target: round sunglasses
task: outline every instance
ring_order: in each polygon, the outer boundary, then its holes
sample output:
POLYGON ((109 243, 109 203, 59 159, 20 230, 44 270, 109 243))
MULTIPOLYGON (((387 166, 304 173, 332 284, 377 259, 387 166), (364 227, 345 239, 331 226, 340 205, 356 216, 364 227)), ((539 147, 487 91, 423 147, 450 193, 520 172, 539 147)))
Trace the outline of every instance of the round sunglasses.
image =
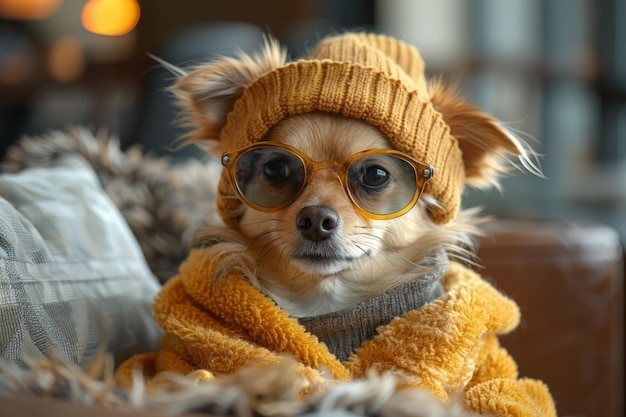
POLYGON ((221 160, 238 198, 251 208, 265 212, 272 212, 285 208, 295 201, 317 171, 324 169, 330 169, 334 171, 356 210, 364 216, 373 219, 389 219, 401 216, 407 212, 417 203, 426 183, 434 176, 434 167, 421 163, 398 151, 386 149, 374 149, 354 154, 342 163, 327 161, 313 161, 296 149, 287 145, 271 142, 259 142, 236 151, 223 153, 221 160))

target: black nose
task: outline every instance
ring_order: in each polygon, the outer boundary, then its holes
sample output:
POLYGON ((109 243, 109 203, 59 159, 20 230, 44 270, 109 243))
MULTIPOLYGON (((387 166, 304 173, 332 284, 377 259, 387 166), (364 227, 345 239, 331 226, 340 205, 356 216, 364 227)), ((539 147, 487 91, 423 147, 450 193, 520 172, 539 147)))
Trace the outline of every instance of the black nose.
POLYGON ((314 242, 318 242, 327 239, 332 236, 339 224, 339 216, 336 211, 328 207, 322 206, 308 206, 301 209, 296 218, 296 224, 303 237, 314 242))

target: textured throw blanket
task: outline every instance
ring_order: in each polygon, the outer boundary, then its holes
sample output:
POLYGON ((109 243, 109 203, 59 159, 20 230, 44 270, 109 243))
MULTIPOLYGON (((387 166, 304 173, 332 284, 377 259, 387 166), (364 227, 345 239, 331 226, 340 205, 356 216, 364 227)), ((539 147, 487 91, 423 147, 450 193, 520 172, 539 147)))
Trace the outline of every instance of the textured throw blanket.
POLYGON ((121 366, 117 373, 118 384, 131 385, 133 370, 142 369, 145 378, 155 384, 169 371, 207 381, 238 373, 248 365, 278 366, 293 357, 297 362, 297 373, 307 382, 300 391, 304 397, 316 386, 358 380, 372 371, 393 375, 398 384, 398 389, 423 388, 444 401, 461 398, 466 408, 477 413, 511 416, 555 416, 556 412, 547 387, 539 381, 518 378, 516 363, 498 343, 497 335, 511 331, 519 323, 519 311, 514 302, 502 295, 475 273, 457 264, 450 264, 443 281, 444 294, 436 300, 393 320, 378 329, 378 335, 364 343, 343 363, 292 317, 282 310, 269 298, 257 291, 242 277, 232 272, 221 282, 210 282, 214 260, 202 248, 193 251, 181 267, 179 275, 169 281, 157 297, 154 306, 155 318, 166 331, 160 351, 135 356, 121 366))

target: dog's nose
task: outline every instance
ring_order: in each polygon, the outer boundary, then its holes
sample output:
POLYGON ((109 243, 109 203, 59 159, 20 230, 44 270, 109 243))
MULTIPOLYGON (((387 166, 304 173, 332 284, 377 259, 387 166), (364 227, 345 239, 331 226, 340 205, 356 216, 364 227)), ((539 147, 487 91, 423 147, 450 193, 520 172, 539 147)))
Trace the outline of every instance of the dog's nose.
POLYGON ((339 214, 334 210, 325 206, 308 206, 301 209, 296 218, 296 224, 304 238, 312 241, 317 242, 327 239, 334 233, 339 224, 339 214))

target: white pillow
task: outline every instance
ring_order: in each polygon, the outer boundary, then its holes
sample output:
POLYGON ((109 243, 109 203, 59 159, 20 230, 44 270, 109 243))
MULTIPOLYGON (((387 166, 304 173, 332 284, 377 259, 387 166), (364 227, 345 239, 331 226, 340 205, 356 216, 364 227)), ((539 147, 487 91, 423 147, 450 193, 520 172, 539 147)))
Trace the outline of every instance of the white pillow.
POLYGON ((61 160, 58 166, 50 168, 31 168, 15 174, 0 174, 0 357, 23 363, 24 357, 37 358, 51 353, 63 354, 76 364, 82 365, 91 358, 98 349, 105 346, 119 361, 136 352, 158 349, 161 331, 151 315, 151 302, 160 285, 148 268, 137 241, 117 208, 102 189, 91 167, 81 157, 73 156, 61 160))

